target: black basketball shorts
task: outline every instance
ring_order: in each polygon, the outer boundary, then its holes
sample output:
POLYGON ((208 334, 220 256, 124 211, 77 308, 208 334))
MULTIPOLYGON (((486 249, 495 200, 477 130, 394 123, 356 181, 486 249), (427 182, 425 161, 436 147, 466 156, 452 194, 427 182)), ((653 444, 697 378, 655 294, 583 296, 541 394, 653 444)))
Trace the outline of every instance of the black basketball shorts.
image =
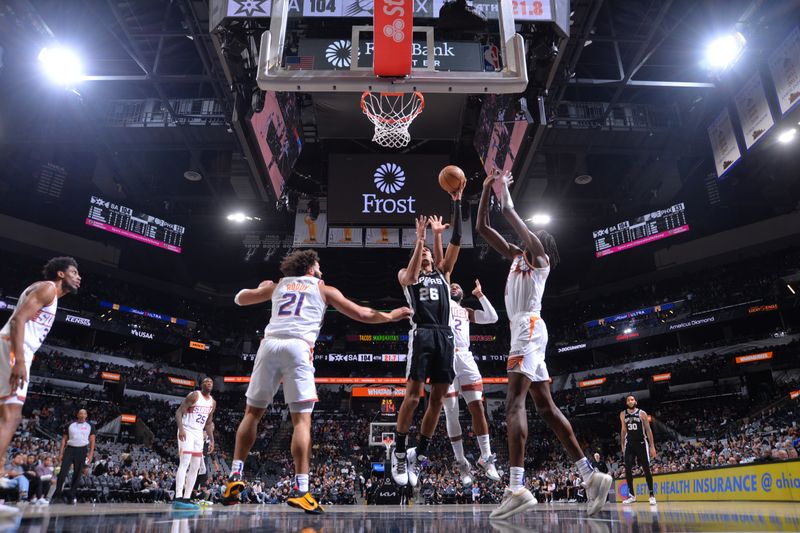
POLYGON ((455 378, 454 363, 454 337, 450 326, 417 326, 412 332, 413 337, 410 342, 411 350, 407 361, 406 374, 406 379, 424 382, 429 379, 431 384, 438 384, 442 383, 451 384, 455 378))

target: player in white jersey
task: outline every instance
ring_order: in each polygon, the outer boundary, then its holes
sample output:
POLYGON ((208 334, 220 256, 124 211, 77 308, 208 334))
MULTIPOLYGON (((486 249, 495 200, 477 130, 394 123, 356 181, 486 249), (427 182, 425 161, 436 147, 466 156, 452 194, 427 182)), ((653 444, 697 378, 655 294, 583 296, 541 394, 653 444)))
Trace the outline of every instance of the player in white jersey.
POLYGON ((495 171, 484 181, 477 217, 476 229, 493 248, 512 262, 506 285, 505 303, 511 330, 511 345, 507 363, 509 381, 506 402, 506 411, 510 472, 510 484, 500 505, 491 514, 491 518, 506 518, 529 509, 538 502, 524 486, 524 455, 528 429, 525 402, 529 393, 538 413, 555 434, 576 466, 586 486, 589 516, 598 512, 606 501, 612 478, 593 469, 592 464, 582 451, 570 424, 552 400, 548 373, 545 362, 545 351, 548 337, 546 326, 540 315, 545 284, 551 268, 558 264, 559 256, 554 237, 544 230, 530 231, 514 209, 508 187, 513 180, 510 173, 495 171), (493 188, 500 202, 502 214, 524 245, 524 250, 509 243, 489 224, 489 198, 493 188))
MULTIPOLYGON (((478 464, 491 480, 500 481, 495 465, 496 457, 491 451, 488 423, 484 411, 482 400, 483 384, 481 375, 470 350, 470 321, 479 324, 494 324, 498 318, 496 311, 481 290, 480 281, 476 279, 472 294, 478 299, 482 309, 476 310, 460 306, 464 296, 463 288, 457 283, 450 283, 450 298, 451 324, 455 344, 454 365, 455 378, 447 391, 444 402, 447 432, 452 446, 463 486, 472 485, 471 466, 464 454, 462 430, 459 420, 458 394, 463 397, 468 407, 481 454, 478 464)), ((441 232, 434 231, 434 260, 438 263, 444 258, 441 232)))
POLYGON ((258 350, 246 396, 247 402, 244 417, 238 428, 230 477, 223 496, 225 505, 237 504, 244 485, 241 480, 244 463, 254 443, 259 422, 283 380, 283 393, 289 409, 294 430, 291 445, 298 491, 286 501, 289 505, 314 514, 322 513, 323 509, 309 492, 309 477, 311 442, 311 414, 317 398, 312 353, 328 303, 349 318, 365 323, 383 323, 402 320, 411 316, 411 310, 404 306, 387 313, 358 305, 346 298, 338 289, 323 284, 317 251, 305 250, 292 253, 281 261, 280 269, 284 276, 278 282, 264 281, 257 288, 241 290, 233 300, 239 306, 260 304, 272 300, 272 314, 263 339, 258 350))
POLYGON ((457 466, 462 477, 462 483, 467 486, 472 484, 471 465, 464 455, 462 429, 459 420, 459 411, 458 398, 459 394, 464 398, 472 419, 472 425, 480 451, 480 456, 477 463, 490 479, 497 481, 501 479, 495 467, 496 457, 491 451, 488 422, 487 422, 482 401, 483 387, 482 377, 470 349, 470 321, 479 324, 490 324, 498 321, 498 315, 486 296, 482 292, 479 280, 476 279, 472 293, 478 300, 483 309, 477 310, 460 306, 464 295, 460 284, 451 283, 451 311, 453 318, 452 324, 455 340, 455 349, 454 368, 456 376, 446 395, 444 406, 447 430, 456 459, 457 466))
MULTIPOLYGON (((43 269, 44 281, 35 282, 23 291, 11 316, 0 331, 0 460, 0 479, 5 475, 5 459, 8 446, 20 422, 22 408, 27 393, 30 369, 35 353, 44 341, 53 324, 59 298, 78 290, 81 282, 77 263, 72 257, 57 257, 49 260, 43 269)), ((0 514, 16 512, 16 508, 8 506, 0 506, 0 514)))
POLYGON ((209 437, 209 454, 214 452, 214 428, 213 415, 216 408, 216 402, 211 395, 213 388, 213 379, 207 376, 201 383, 201 390, 189 393, 176 412, 176 419, 178 430, 178 441, 179 463, 176 474, 175 496, 173 507, 182 510, 198 510, 199 506, 191 502, 192 492, 203 461, 203 454, 205 435, 209 437))

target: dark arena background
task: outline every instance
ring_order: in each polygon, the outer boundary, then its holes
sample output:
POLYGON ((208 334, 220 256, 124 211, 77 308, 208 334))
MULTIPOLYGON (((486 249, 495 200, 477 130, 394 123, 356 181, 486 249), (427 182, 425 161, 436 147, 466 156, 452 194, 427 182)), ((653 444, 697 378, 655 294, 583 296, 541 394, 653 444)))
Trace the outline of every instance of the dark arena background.
MULTIPOLYGON (((800 134, 800 4, 792 0, 112 0, 6 0, 0 3, 0 326, 0 449, 7 444, 0 484, 0 531, 11 531, 549 532, 800 531, 800 134), (420 443, 424 408, 439 401, 428 388, 411 420, 407 446, 428 447, 417 465, 417 486, 395 483, 391 458, 399 452, 398 427, 416 335, 407 320, 364 325, 329 306, 310 355, 291 364, 313 369, 317 401, 312 404, 309 477, 297 475, 292 453, 309 453, 304 444, 292 447, 295 403, 283 395, 292 370, 261 369, 261 382, 284 380, 253 434, 254 443, 240 468, 233 455, 256 357, 276 362, 266 324, 286 316, 301 319, 310 299, 265 301, 285 255, 314 248, 325 282, 359 305, 385 311, 409 305, 397 277, 419 243, 414 217, 440 215, 454 230, 453 203, 436 178, 445 165, 459 165, 467 178, 461 201, 462 245, 450 279, 463 287, 465 307, 480 309, 475 280, 500 317, 492 324, 473 324, 468 338, 484 391, 478 404, 457 397, 464 460, 455 458, 443 412, 431 438, 420 443), (541 299, 550 396, 572 426, 585 460, 569 456, 548 424, 561 419, 522 389, 528 426, 521 485, 513 480, 509 444, 520 431, 506 398, 522 367, 511 348, 506 278, 523 277, 476 229, 481 194, 488 195, 488 222, 505 241, 519 244, 521 227, 508 223, 511 206, 531 231, 552 233, 560 256, 541 299), (470 409, 485 412, 492 457, 480 448, 470 409), (198 425, 200 451, 191 456, 177 436, 185 422, 198 425), (642 434, 647 445, 627 473, 622 443, 642 434), (65 255, 78 263, 59 267, 42 284, 44 264, 65 255), (208 421, 201 405, 209 376, 216 408, 208 421), (496 169, 514 174, 505 200, 501 178, 483 186, 496 169), (598 489, 606 471, 613 479, 606 493, 598 489), (653 495, 649 494, 644 468, 653 471, 653 495), (487 475, 494 458, 499 481, 487 475)), ((547 397, 547 380, 535 389, 547 397)))

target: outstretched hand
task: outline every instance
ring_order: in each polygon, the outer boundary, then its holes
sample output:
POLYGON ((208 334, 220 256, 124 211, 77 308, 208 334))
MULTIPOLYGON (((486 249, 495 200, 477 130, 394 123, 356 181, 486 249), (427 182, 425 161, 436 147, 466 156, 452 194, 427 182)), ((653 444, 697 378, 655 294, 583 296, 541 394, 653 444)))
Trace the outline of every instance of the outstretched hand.
POLYGON ((392 322, 394 322, 409 318, 413 315, 413 311, 408 307, 401 307, 392 310, 389 314, 392 322))
POLYGON ((416 218, 416 235, 417 239, 425 241, 426 237, 426 227, 428 224, 428 219, 424 216, 420 216, 416 218))
POLYGON ((472 292, 473 296, 474 296, 478 299, 482 298, 484 296, 479 279, 475 279, 475 287, 472 292))
POLYGON ((427 219, 429 223, 432 231, 436 234, 441 234, 451 225, 442 223, 442 217, 433 215, 427 219))

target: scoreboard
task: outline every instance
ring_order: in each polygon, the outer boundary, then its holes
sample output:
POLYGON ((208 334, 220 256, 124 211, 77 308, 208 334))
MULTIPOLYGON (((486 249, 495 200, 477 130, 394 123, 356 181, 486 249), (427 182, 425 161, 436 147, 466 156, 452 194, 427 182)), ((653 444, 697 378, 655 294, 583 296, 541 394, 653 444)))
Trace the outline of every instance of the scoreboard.
POLYGON ((596 253, 596 257, 601 257, 685 232, 690 230, 686 220, 684 203, 678 203, 668 208, 652 212, 633 219, 624 221, 612 226, 594 231, 593 235, 596 253))
POLYGON ((106 231, 178 253, 182 251, 182 241, 185 230, 183 226, 170 223, 153 216, 137 212, 128 207, 111 202, 98 197, 92 196, 90 202, 89 211, 85 221, 86 225, 106 231))

